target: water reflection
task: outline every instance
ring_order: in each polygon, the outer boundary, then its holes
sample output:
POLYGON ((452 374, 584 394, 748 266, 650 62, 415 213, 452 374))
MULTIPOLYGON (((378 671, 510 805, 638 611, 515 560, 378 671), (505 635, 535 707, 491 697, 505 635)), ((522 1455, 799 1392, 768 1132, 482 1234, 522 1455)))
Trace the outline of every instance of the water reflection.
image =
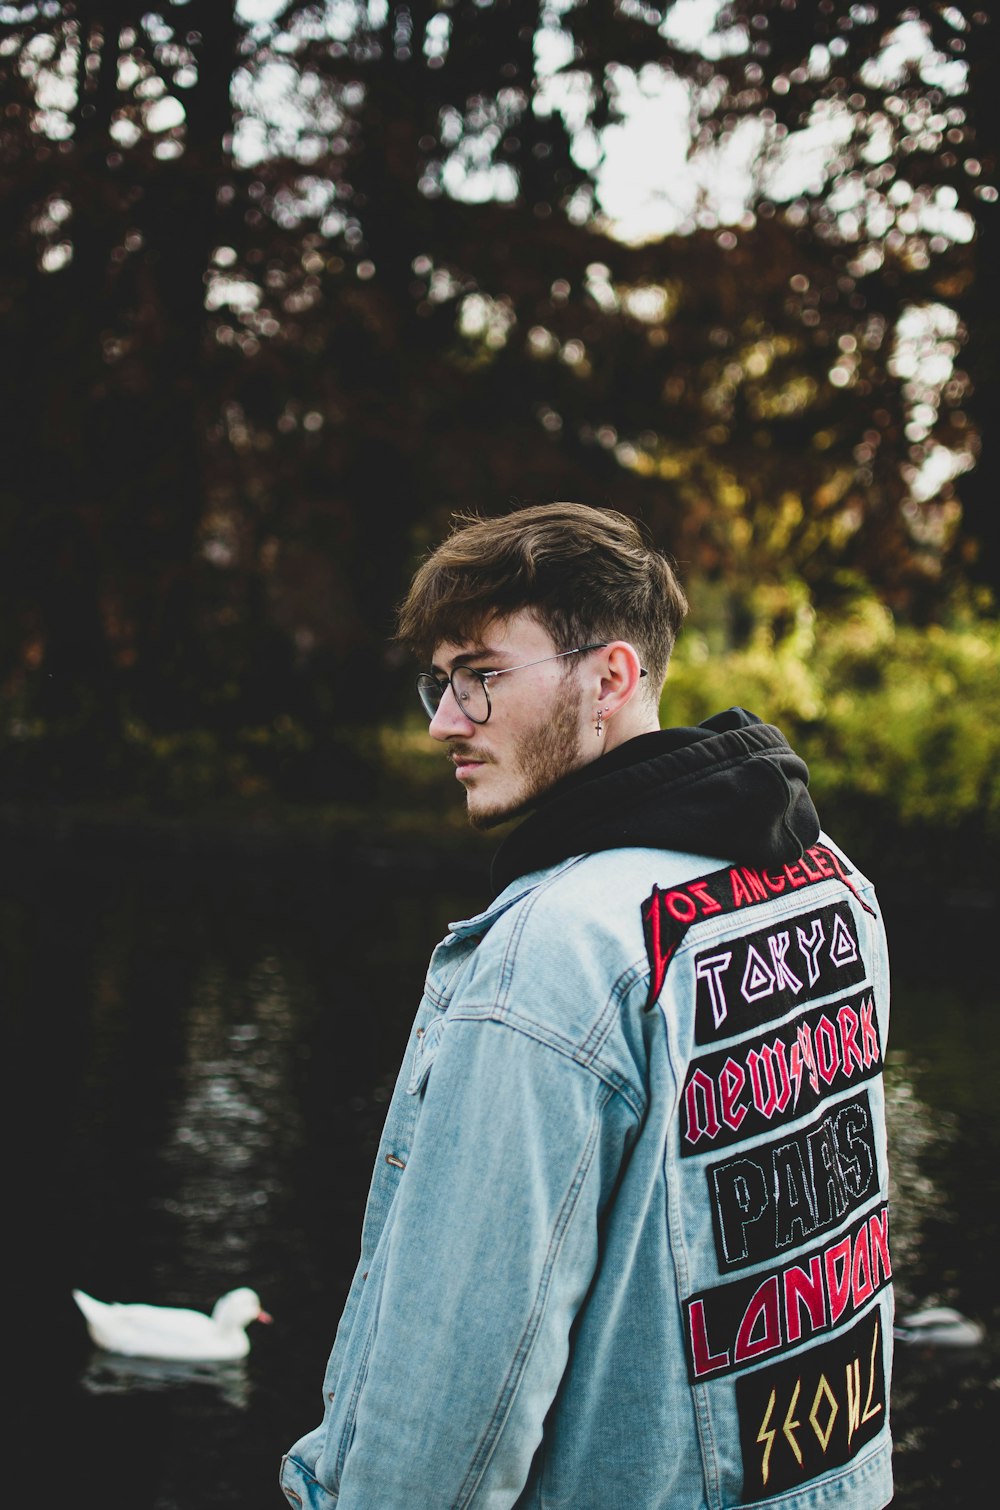
POLYGON ((173 1259, 180 1275, 209 1271, 231 1276, 239 1283, 250 1283, 258 1239, 273 1221, 289 1153, 303 1140, 302 1120, 290 1071, 296 1043, 296 1015, 307 1003, 294 1004, 280 961, 266 953, 252 962, 244 979, 235 979, 218 959, 207 960, 195 980, 184 1020, 184 1060, 178 1087, 168 1106, 170 1128, 161 1152, 165 1193, 156 1203, 171 1218, 173 1259))
MULTIPOLYGON (((892 1398, 896 1492, 892 1510, 923 1510, 978 1505, 993 1474, 998 1420, 998 1311, 996 1291, 998 1179, 997 1145, 1000 1126, 995 1091, 1000 1036, 993 975, 976 969, 983 952, 947 939, 954 947, 942 948, 940 978, 928 971, 913 981, 898 977, 894 998, 894 1027, 886 1067, 892 1208, 892 1250, 899 1315, 930 1306, 951 1306, 983 1327, 983 1343, 975 1347, 932 1347, 897 1343, 892 1398)), ((934 958, 929 932, 912 941, 911 954, 923 964, 934 958)))
POLYGON ((81 1376, 82 1388, 90 1395, 131 1395, 138 1391, 152 1392, 200 1387, 214 1392, 220 1400, 240 1410, 247 1409, 251 1395, 251 1385, 245 1360, 221 1362, 163 1360, 131 1357, 96 1349, 81 1376))
MULTIPOLYGON (((322 1369, 354 1265, 374 1148, 429 952, 449 917, 470 916, 486 898, 451 894, 421 875, 409 885, 354 873, 348 894, 329 876, 257 867, 252 876, 194 877, 190 866, 94 877, 91 854, 75 870, 40 853, 9 869, 0 911, 4 996, 22 1033, 25 1144, 34 1144, 26 1195, 17 1206, 39 1261, 17 1294, 37 1293, 39 1388, 58 1402, 61 1450, 73 1466, 76 1498, 95 1498, 108 1510, 275 1510, 277 1460, 290 1441, 320 1416, 322 1369), (164 1364, 93 1352, 69 1290, 208 1310, 223 1291, 245 1283, 257 1290, 275 1325, 251 1330, 251 1354, 238 1365, 164 1364)), ((971 946, 956 947, 950 930, 917 929, 911 949, 897 932, 897 959, 916 962, 909 982, 898 970, 886 1074, 891 1162, 892 1253, 901 1312, 935 1303, 952 1306, 985 1325, 985 1344, 958 1357, 900 1347, 893 1394, 898 1510, 976 1504, 990 1472, 998 1431, 996 1262, 1000 1184, 1000 1027, 993 968, 977 970, 971 946), (948 970, 935 980, 926 966, 935 937, 948 941, 948 970)))
POLYGON ((946 1199, 943 1189, 928 1167, 928 1154, 933 1148, 943 1154, 956 1136, 955 1117, 944 1111, 935 1111, 919 1097, 914 1083, 915 1069, 905 1050, 893 1050, 887 1057, 885 1072, 886 1107, 890 1146, 890 1185, 891 1241, 897 1313, 931 1302, 932 1298, 921 1290, 923 1231, 924 1218, 946 1199))

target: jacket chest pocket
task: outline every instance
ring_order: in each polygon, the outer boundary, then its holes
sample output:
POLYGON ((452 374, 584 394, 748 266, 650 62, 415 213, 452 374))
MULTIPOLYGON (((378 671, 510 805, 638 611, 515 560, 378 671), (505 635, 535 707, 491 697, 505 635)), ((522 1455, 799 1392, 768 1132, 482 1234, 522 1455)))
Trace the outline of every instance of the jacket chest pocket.
POLYGON ((422 1029, 417 1030, 417 1044, 407 1086, 407 1094, 416 1095, 423 1090, 439 1049, 445 1026, 444 1013, 434 1018, 422 1029))

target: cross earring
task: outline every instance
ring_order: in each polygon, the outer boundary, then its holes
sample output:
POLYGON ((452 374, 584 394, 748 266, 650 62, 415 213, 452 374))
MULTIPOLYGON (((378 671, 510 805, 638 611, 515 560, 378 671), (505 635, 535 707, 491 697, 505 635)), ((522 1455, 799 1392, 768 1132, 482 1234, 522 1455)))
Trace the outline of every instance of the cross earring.
POLYGON ((599 708, 596 717, 595 730, 597 737, 601 737, 603 733, 604 710, 599 708))

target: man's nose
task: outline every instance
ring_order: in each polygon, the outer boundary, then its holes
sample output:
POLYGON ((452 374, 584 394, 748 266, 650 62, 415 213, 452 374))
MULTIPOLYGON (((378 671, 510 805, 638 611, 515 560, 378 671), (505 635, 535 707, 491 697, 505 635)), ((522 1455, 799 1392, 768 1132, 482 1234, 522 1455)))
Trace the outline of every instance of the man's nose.
POLYGON ((432 738, 443 741, 458 735, 468 738, 472 736, 477 726, 463 711, 450 684, 445 687, 443 694, 429 726, 429 732, 432 738))

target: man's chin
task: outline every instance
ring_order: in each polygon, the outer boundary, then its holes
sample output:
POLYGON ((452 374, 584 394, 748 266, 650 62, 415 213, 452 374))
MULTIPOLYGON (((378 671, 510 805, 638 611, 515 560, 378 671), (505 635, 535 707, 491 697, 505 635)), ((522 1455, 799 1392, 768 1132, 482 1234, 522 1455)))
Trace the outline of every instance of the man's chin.
POLYGON ((527 814, 535 804, 537 798, 533 797, 519 803, 491 808, 474 808, 470 801, 467 805, 467 815, 471 826, 478 831, 488 831, 527 814))

